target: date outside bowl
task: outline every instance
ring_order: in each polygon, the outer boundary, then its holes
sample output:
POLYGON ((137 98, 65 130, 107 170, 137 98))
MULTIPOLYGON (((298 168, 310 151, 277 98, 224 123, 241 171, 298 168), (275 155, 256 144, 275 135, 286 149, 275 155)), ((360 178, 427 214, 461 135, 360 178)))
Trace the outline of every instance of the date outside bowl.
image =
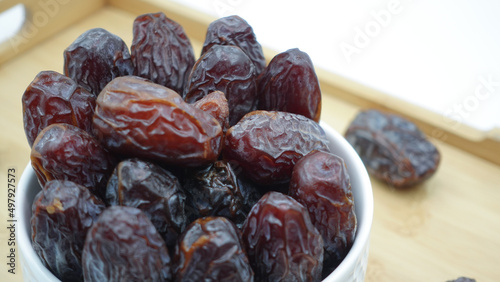
MULTIPOLYGON (((358 224, 355 240, 351 249, 340 265, 322 281, 334 282, 347 281, 363 281, 365 276, 368 256, 370 234, 373 217, 373 194, 369 176, 361 160, 353 148, 343 137, 324 122, 319 123, 325 131, 329 140, 331 152, 343 158, 348 169, 352 187, 358 224)), ((41 189, 30 163, 28 163, 20 179, 16 195, 18 224, 17 233, 17 242, 20 254, 20 261, 22 265, 23 277, 25 281, 60 281, 43 264, 31 246, 31 233, 30 220, 32 212, 31 208, 34 197, 41 189)))

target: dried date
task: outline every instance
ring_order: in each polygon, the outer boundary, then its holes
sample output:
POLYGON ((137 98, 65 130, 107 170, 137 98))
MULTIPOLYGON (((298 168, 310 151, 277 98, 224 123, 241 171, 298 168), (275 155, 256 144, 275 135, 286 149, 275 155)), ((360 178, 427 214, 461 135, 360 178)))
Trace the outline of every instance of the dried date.
POLYGON ((262 185, 272 185, 289 182, 293 167, 299 159, 313 150, 328 150, 326 135, 322 128, 315 122, 303 116, 291 113, 282 112, 255 111, 248 114, 227 131, 223 153, 224 158, 241 169, 242 173, 254 181, 262 185))
POLYGON ((254 187, 248 186, 242 187, 230 163, 220 160, 208 166, 192 171, 187 175, 184 187, 188 200, 188 205, 191 209, 192 217, 194 219, 201 217, 212 216, 223 216, 233 221, 237 226, 241 226, 251 208, 259 198, 258 193, 254 187))
POLYGON ((250 212, 242 228, 242 237, 246 247, 247 253, 257 281, 320 281, 323 262, 324 243, 321 235, 312 223, 305 207, 289 196, 273 191, 266 194, 256 203, 250 212))
POLYGON ((31 164, 37 176, 39 182, 42 187, 50 180, 69 180, 81 185, 89 189, 96 195, 100 197, 104 195, 106 184, 112 172, 115 165, 115 161, 112 155, 104 149, 98 141, 91 135, 79 128, 68 124, 52 124, 40 132, 33 145, 31 152, 31 164))
POLYGON ((92 134, 92 119, 96 102, 95 96, 80 86, 74 81, 68 77, 54 71, 41 71, 28 86, 23 95, 22 100, 24 128, 28 142, 31 147, 38 134, 46 127, 51 124, 58 123, 65 123, 74 125, 92 134))
POLYGON ((226 45, 215 45, 201 56, 195 64, 190 75, 185 99, 189 103, 193 103, 214 91, 218 90, 223 92, 226 96, 229 108, 229 125, 233 125, 244 115, 256 108, 257 90, 255 66, 250 59, 239 47, 226 45))
POLYGON ((232 222, 223 217, 207 217, 198 219, 188 226, 186 230, 180 238, 176 249, 175 260, 177 263, 176 272, 176 281, 253 281, 254 274, 247 257, 241 240, 239 231, 232 222))
POLYGON ((69 46, 64 51, 64 74, 72 79, 87 90, 97 96, 109 81, 119 76, 132 75, 134 72, 134 66, 127 46, 121 38, 101 28, 93 28, 83 33, 69 46))
POLYGON ((169 247, 174 248, 178 235, 184 230, 187 221, 185 209, 185 204, 186 196, 177 178, 170 172, 153 163, 137 159, 129 159, 120 162, 115 169, 108 182, 106 189, 105 200, 108 205, 117 205, 134 207, 142 210, 149 218, 169 247))
POLYGON ((149 13, 138 16, 133 23, 133 41, 131 47, 131 56, 136 69, 135 75, 146 78, 154 82, 172 89, 182 95, 190 72, 195 62, 194 52, 190 41, 185 33, 183 28, 176 22, 167 17, 163 12, 157 13, 149 13))
POLYGON ((86 188, 71 181, 52 180, 48 182, 36 197, 32 205, 31 228, 32 246, 41 260, 54 275, 64 281, 83 281, 81 258, 86 234, 93 223, 105 208, 104 203, 86 188))
POLYGON ((220 91, 214 91, 205 96, 201 99, 192 104, 194 106, 208 113, 214 117, 218 121, 222 128, 224 133, 226 132, 229 127, 229 109, 227 100, 224 93, 220 91))
POLYGON ((168 281, 172 279, 171 266, 172 262, 165 243, 149 219, 141 210, 132 207, 118 206, 113 206, 104 210, 97 220, 88 231, 84 246, 82 258, 84 281, 168 281))
POLYGON ((417 184, 427 179, 435 173, 440 161, 440 154, 437 149, 418 128, 415 124, 399 116, 382 112, 375 110, 367 110, 359 113, 349 126, 345 134, 346 139, 354 148, 358 153, 370 174, 390 185, 396 187, 404 187, 417 184))
POLYGON ((222 130, 218 122, 209 114, 183 101, 182 97, 170 89, 135 76, 114 78, 103 90, 98 98, 93 122, 95 134, 100 141, 110 150, 124 156, 137 157, 152 159, 173 165, 190 166, 198 166, 205 165, 214 161, 218 158, 221 148, 222 130))
POLYGON ((357 227, 357 220, 354 208, 354 202, 349 175, 343 159, 331 153, 319 151, 313 151, 299 160, 294 167, 290 184, 289 195, 305 206, 310 216, 311 221, 321 234, 324 241, 325 251, 324 256, 323 273, 329 274, 337 267, 347 254, 353 244, 357 227))
POLYGON ((202 54, 203 54, 214 45, 232 45, 240 47, 248 56, 256 67, 256 74, 258 75, 263 71, 266 66, 266 61, 264 57, 262 48, 256 37, 252 28, 244 19, 236 15, 232 15, 218 19, 211 23, 208 27, 204 43, 202 49, 202 54))
POLYGON ((317 122, 319 121, 321 110, 321 92, 319 82, 312 62, 308 54, 295 48, 286 51, 275 56, 270 62, 262 74, 259 79, 258 91, 259 95, 257 108, 261 110, 278 111, 283 111, 300 114, 317 122))

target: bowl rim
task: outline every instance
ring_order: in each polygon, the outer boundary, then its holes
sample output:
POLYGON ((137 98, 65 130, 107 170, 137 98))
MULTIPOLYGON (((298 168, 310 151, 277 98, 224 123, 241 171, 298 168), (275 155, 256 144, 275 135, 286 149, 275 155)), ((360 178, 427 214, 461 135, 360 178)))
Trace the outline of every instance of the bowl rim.
MULTIPOLYGON (((346 150, 342 155, 349 155, 348 161, 349 167, 354 167, 358 170, 360 183, 359 182, 360 191, 355 194, 363 197, 354 200, 356 204, 362 203, 362 214, 357 214, 358 223, 355 240, 350 250, 346 256, 336 269, 321 281, 333 282, 340 278, 352 276, 353 267, 356 263, 369 243, 370 235, 373 219, 374 203, 372 187, 369 175, 365 167, 358 154, 346 139, 329 125, 320 120, 320 125, 336 144, 330 144, 330 150, 334 154, 332 147, 338 146, 346 150), (362 219, 361 223, 358 218, 362 219)), ((17 243, 21 258, 22 263, 29 265, 30 273, 36 273, 38 279, 45 281, 61 281, 47 268, 46 268, 32 247, 27 248, 24 246, 32 246, 31 241, 29 228, 25 228, 31 223, 24 222, 24 218, 31 218, 32 209, 31 205, 27 205, 29 192, 29 185, 33 182, 37 182, 36 176, 29 160, 24 170, 19 181, 16 196, 16 202, 18 206, 16 210, 16 218, 20 224, 16 231, 17 243)), ((26 266, 22 264, 23 273, 26 273, 26 266)))

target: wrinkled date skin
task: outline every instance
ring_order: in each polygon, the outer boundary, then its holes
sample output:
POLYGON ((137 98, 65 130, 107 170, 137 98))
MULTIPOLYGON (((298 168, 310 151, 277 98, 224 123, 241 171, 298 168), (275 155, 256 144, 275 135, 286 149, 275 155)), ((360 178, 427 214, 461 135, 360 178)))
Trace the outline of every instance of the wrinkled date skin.
POLYGON ((65 123, 74 125, 92 134, 92 119, 96 102, 95 96, 80 86, 73 80, 61 74, 54 71, 41 71, 29 85, 25 91, 22 98, 24 128, 28 142, 31 147, 38 134, 46 127, 51 124, 58 123, 65 123))
POLYGON ((116 163, 114 159, 101 145, 95 138, 86 132, 74 126, 67 124, 52 124, 41 131, 34 143, 31 152, 31 163, 40 184, 43 187, 47 181, 56 179, 61 180, 69 180, 84 186, 96 195, 102 198, 108 180, 116 163))
POLYGON ((141 210, 132 207, 118 206, 113 206, 104 210, 102 214, 89 230, 84 245, 82 261, 84 281, 171 281, 172 277, 171 260, 165 243, 149 219, 141 210))
POLYGON ((182 95, 190 72, 195 62, 194 52, 190 41, 186 35, 183 28, 179 24, 165 16, 165 13, 150 13, 141 15, 136 18, 133 25, 133 41, 131 47, 131 56, 136 69, 135 75, 146 78, 154 82, 172 89, 182 95))
POLYGON ((226 135, 223 157, 242 170, 242 173, 260 185, 271 185, 283 183, 287 183, 290 179, 293 167, 299 159, 313 150, 329 150, 325 133, 318 123, 300 115, 284 112, 255 111, 246 115, 234 126, 229 129, 226 135))
POLYGON ((358 153, 370 174, 391 186, 398 188, 410 186, 420 183, 432 176, 436 171, 440 161, 440 154, 436 147, 428 141, 425 135, 419 130, 415 124, 396 115, 385 113, 375 110, 367 110, 358 114, 348 128, 345 134, 346 139, 358 153))
POLYGON ((262 110, 277 111, 283 111, 300 114, 317 122, 319 121, 321 112, 321 92, 319 82, 312 62, 309 56, 305 53, 295 48, 286 51, 275 56, 271 61, 260 77, 258 89, 259 97, 258 109, 262 110))
POLYGON ((202 49, 202 54, 203 54, 214 45, 231 45, 238 46, 251 59, 255 66, 257 75, 261 73, 266 66, 266 62, 261 45, 257 40, 252 28, 244 19, 236 15, 231 15, 231 16, 220 18, 211 23, 208 27, 205 39, 202 49))
POLYGON ((108 149, 118 154, 126 156, 147 158, 173 165, 190 166, 199 166, 208 164, 216 160, 221 150, 222 129, 218 122, 209 114, 183 101, 182 97, 170 89, 135 76, 116 78, 107 85, 98 98, 93 123, 95 135, 108 149))
POLYGON ((306 209, 299 203, 287 195, 272 191, 264 195, 253 207, 242 229, 242 236, 250 262, 255 273, 256 281, 320 281, 323 262, 323 239, 318 231, 311 222, 306 209))
POLYGON ((250 59, 239 47, 224 45, 215 45, 201 56, 195 64, 189 77, 189 81, 185 98, 188 103, 193 103, 216 90, 222 91, 227 97, 230 113, 229 118, 230 125, 234 125, 243 115, 255 109, 257 96, 257 90, 255 66, 250 59))
POLYGON ((233 221, 237 226, 241 226, 251 208, 259 198, 258 192, 252 187, 241 187, 236 175, 231 165, 225 161, 220 160, 206 167, 191 171, 186 178, 184 188, 188 197, 188 203, 192 210, 192 216, 194 219, 207 216, 223 216, 233 221))
POLYGON ((64 50, 64 74, 72 79, 87 90, 97 96, 109 81, 119 76, 132 75, 134 72, 134 68, 127 45, 121 38, 101 28, 95 28, 87 31, 81 35, 68 47, 64 50))
POLYGON ((239 231, 231 221, 223 217, 206 217, 198 219, 188 226, 185 232, 180 238, 178 245, 176 249, 175 260, 177 262, 176 273, 176 281, 253 281, 254 274, 249 262, 241 240, 239 231))
POLYGON ((201 99, 192 104, 193 106, 202 110, 208 113, 212 116, 218 121, 222 128, 224 133, 224 135, 229 127, 229 109, 227 100, 224 93, 220 91, 214 91, 205 96, 201 99))
POLYGON ((347 254, 353 244, 357 227, 357 221, 354 206, 354 202, 349 175, 343 159, 330 153, 318 151, 313 151, 299 160, 294 167, 290 183, 289 194, 300 203, 305 206, 310 216, 311 221, 321 234, 324 241, 325 251, 323 269, 323 273, 328 274, 334 270, 347 254))
POLYGON ((64 281, 83 281, 81 259, 86 233, 97 218, 105 208, 104 203, 98 198, 93 195, 87 188, 70 181, 53 180, 48 182, 43 189, 36 197, 32 206, 31 228, 32 242, 33 248, 43 262, 55 276, 64 281))
POLYGON ((173 174, 157 165, 153 163, 144 161, 137 159, 129 159, 123 161, 118 164, 108 182, 106 193, 105 200, 108 205, 117 205, 135 207, 141 209, 149 218, 165 241, 168 247, 174 248, 178 235, 184 230, 187 220, 185 210, 185 203, 186 197, 178 180, 173 174))

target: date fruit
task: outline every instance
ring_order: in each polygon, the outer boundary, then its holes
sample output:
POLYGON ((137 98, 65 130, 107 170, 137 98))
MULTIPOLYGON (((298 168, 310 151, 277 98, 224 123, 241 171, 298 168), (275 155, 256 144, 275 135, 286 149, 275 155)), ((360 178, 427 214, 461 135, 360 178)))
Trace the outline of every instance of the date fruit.
POLYGON ((226 96, 229 108, 229 121, 230 125, 234 125, 243 115, 255 109, 257 96, 257 90, 255 66, 250 59, 239 47, 227 45, 215 45, 201 56, 195 64, 190 75, 185 99, 189 103, 193 103, 214 91, 218 90, 223 92, 226 96))
POLYGON ((137 157, 156 160, 167 164, 185 166, 199 166, 208 164, 216 160, 219 156, 222 144, 222 129, 218 122, 209 114, 189 104, 185 103, 181 96, 172 90, 139 77, 129 76, 114 79, 103 90, 98 98, 93 123, 96 137, 111 151, 124 156, 137 157))
POLYGON ((256 75, 260 74, 266 66, 266 62, 261 45, 257 40, 252 28, 244 19, 236 15, 232 15, 218 19, 211 23, 208 27, 204 43, 202 49, 202 54, 203 54, 214 45, 233 45, 242 49, 248 56, 256 67, 256 75))
POLYGON ((106 190, 105 200, 108 205, 117 205, 134 207, 142 210, 149 218, 165 241, 167 246, 173 248, 179 234, 184 230, 187 220, 185 210, 185 203, 186 197, 178 180, 173 174, 157 165, 153 163, 144 161, 139 159, 129 159, 120 162, 115 169, 108 182, 106 190))
POLYGON ((134 73, 134 68, 127 45, 121 38, 101 28, 94 28, 85 32, 81 35, 69 46, 64 50, 64 74, 72 79, 91 93, 97 97, 105 85, 113 79, 120 76, 131 75, 134 73))
POLYGON ((245 245, 250 262, 255 273, 256 281, 320 281, 322 272, 324 245, 321 235, 311 222, 309 215, 305 207, 289 196, 273 191, 264 195, 252 208, 242 228, 242 238, 245 245))
POLYGON ((132 207, 118 206, 113 206, 104 210, 97 220, 88 231, 83 250, 82 261, 84 281, 170 281, 172 277, 171 268, 172 263, 165 243, 149 219, 141 210, 132 207))
POLYGON ((50 180, 70 180, 87 188, 96 195, 102 198, 109 178, 115 165, 115 160, 101 145, 94 137, 81 129, 69 124, 52 124, 40 132, 33 145, 31 152, 31 163, 39 182, 42 187, 50 180))
POLYGON ((186 35, 183 28, 177 23, 169 18, 163 13, 149 13, 138 16, 133 23, 133 41, 131 47, 131 57, 136 69, 135 75, 146 78, 154 82, 169 88, 182 95, 190 72, 195 62, 194 52, 190 41, 186 35))
POLYGON ((28 86, 23 95, 22 100, 24 128, 28 142, 31 147, 38 134, 46 127, 51 124, 58 123, 65 123, 74 125, 92 134, 92 119, 96 102, 95 96, 80 86, 74 81, 68 77, 54 71, 41 71, 28 86))
POLYGON ((239 231, 233 223, 224 217, 206 217, 198 219, 188 226, 186 230, 181 236, 176 250, 175 259, 177 263, 176 272, 176 281, 253 281, 254 275, 242 243, 239 231))
POLYGON ((319 82, 315 72, 313 64, 308 54, 295 48, 288 50, 277 55, 272 59, 262 74, 259 79, 258 92, 258 110, 283 111, 299 114, 318 122, 320 118, 321 108, 321 92, 319 82))
POLYGON ((54 275, 64 281, 83 281, 81 259, 86 233, 105 208, 104 203, 86 188, 71 181, 52 180, 46 183, 42 191, 37 194, 32 206, 31 229, 32 244, 33 248, 41 260, 54 275))
POLYGON ((200 217, 213 216, 223 216, 231 220, 238 226, 242 224, 251 208, 259 198, 258 193, 253 187, 248 186, 240 188, 240 183, 237 179, 237 176, 232 167, 227 161, 219 160, 206 167, 191 171, 186 178, 184 186, 188 200, 188 205, 191 209, 192 217, 195 219, 200 217))
POLYGON ((311 221, 321 234, 324 241, 325 251, 324 256, 323 273, 331 273, 340 263, 347 254, 353 244, 357 227, 357 221, 354 206, 354 202, 349 175, 343 159, 331 153, 319 151, 313 151, 299 160, 294 167, 290 184, 289 195, 305 206, 310 216, 311 221))
POLYGON ((227 100, 224 93, 220 91, 214 91, 205 96, 201 99, 192 104, 194 106, 208 113, 212 116, 218 121, 222 128, 224 133, 224 135, 229 127, 229 109, 227 100))
POLYGON ((326 135, 319 124, 303 116, 285 112, 255 111, 246 115, 234 126, 227 131, 222 157, 241 169, 242 173, 254 181, 262 185, 272 185, 289 182, 293 167, 300 158, 314 150, 328 150, 326 135))
POLYGON ((349 126, 345 134, 347 140, 357 152, 371 175, 393 187, 399 188, 414 185, 422 182, 430 177, 435 173, 440 161, 440 154, 437 149, 418 128, 415 124, 396 115, 385 113, 375 110, 365 110, 358 114, 349 126))

